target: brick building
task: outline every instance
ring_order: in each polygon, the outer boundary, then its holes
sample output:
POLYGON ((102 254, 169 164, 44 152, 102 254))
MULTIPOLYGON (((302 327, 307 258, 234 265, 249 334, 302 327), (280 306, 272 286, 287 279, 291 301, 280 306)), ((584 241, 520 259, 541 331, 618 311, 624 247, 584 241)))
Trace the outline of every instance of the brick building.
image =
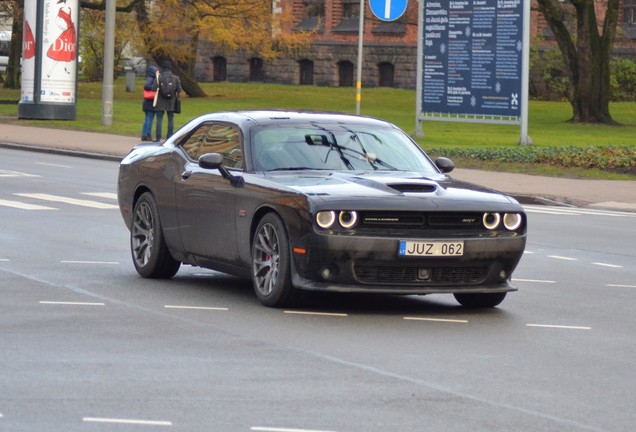
MULTIPOLYGON (((256 55, 245 52, 220 50, 209 44, 201 44, 198 51, 195 72, 196 79, 203 81, 224 81, 243 82, 252 81, 273 83, 330 86, 356 86, 360 0, 273 0, 273 11, 291 7, 294 19, 288 31, 311 30, 315 32, 309 47, 294 54, 266 61, 256 55)), ((417 38, 417 1, 411 1, 405 14, 397 21, 385 22, 374 17, 365 0, 364 48, 363 52, 362 81, 364 87, 377 87, 416 88, 417 38)), ((636 60, 636 0, 622 0, 616 42, 616 53, 636 60)), ((531 15, 531 36, 541 36, 545 44, 551 44, 551 34, 542 15, 533 8, 531 15)))

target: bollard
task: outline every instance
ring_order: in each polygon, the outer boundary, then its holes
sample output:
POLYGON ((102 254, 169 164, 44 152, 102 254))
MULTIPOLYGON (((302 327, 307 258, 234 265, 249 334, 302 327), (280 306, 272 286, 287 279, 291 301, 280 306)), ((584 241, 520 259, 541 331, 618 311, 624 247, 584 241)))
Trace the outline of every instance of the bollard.
POLYGON ((135 83, 136 77, 136 72, 134 67, 131 67, 127 66, 123 69, 125 70, 126 88, 126 92, 134 92, 135 83))

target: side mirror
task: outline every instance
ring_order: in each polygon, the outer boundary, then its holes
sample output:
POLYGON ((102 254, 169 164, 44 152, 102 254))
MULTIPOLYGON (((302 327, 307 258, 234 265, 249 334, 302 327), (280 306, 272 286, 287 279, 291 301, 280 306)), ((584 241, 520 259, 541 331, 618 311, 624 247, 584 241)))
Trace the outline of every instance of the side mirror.
POLYGON ((442 172, 443 173, 448 173, 454 170, 455 166, 453 162, 449 159, 445 157, 439 157, 435 160, 435 164, 442 172))
POLYGON ((218 153, 207 153, 199 157, 198 162, 199 167, 206 169, 218 169, 222 176, 224 178, 230 181, 231 184, 236 187, 239 187, 243 185, 244 181, 243 177, 235 176, 227 170, 227 169, 223 164, 223 156, 218 153))

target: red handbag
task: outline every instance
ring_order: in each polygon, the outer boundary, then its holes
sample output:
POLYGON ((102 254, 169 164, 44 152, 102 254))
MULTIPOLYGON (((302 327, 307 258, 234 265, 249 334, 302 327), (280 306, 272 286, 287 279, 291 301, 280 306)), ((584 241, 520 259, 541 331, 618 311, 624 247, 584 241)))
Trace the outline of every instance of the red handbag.
POLYGON ((151 90, 148 90, 144 89, 143 95, 145 100, 153 100, 155 95, 155 92, 151 90))

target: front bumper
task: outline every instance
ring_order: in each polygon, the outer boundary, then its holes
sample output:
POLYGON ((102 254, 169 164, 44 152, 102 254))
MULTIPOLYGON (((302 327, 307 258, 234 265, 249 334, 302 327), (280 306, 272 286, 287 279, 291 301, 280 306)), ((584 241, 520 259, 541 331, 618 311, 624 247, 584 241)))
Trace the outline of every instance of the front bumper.
MULTIPOLYGON (((525 234, 502 237, 464 238, 464 255, 460 257, 398 257, 398 239, 353 236, 323 235, 312 233, 292 247, 293 260, 292 283, 298 289, 343 292, 362 292, 406 294, 508 292, 517 290, 510 282, 511 275, 522 256, 526 240, 525 234)), ((429 241, 445 239, 425 239, 429 241)))

